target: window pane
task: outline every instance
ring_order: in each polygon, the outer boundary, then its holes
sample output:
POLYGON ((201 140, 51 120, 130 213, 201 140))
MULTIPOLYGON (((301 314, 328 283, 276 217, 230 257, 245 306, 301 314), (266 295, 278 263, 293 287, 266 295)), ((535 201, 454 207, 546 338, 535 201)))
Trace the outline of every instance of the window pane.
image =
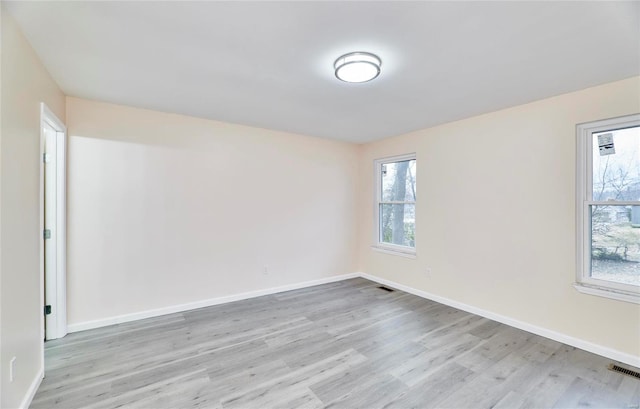
POLYGON ((407 201, 414 202, 416 194, 416 160, 410 160, 383 164, 381 169, 382 173, 381 182, 382 201, 407 201))
POLYGON ((593 200, 599 201, 614 200, 640 200, 640 126, 631 128, 595 133, 593 135, 593 200), (609 141, 613 144, 606 145, 609 141))
POLYGON ((640 286, 640 206, 592 206, 591 213, 592 226, 591 271, 591 277, 597 279, 640 286))
POLYGON ((415 204, 380 204, 380 242, 394 244, 404 246, 415 247, 415 204))

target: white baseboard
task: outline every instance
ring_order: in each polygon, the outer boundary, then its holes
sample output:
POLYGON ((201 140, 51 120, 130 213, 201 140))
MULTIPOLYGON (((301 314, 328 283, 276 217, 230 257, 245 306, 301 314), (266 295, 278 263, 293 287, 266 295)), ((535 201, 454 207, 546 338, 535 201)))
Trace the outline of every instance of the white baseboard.
MULTIPOLYGON (((509 317, 410 287, 396 282, 361 272, 352 273, 293 284, 248 292, 155 309, 68 325, 68 332, 75 332, 164 315, 237 301, 318 285, 360 277, 424 298, 462 310, 538 335, 606 357, 635 367, 640 368, 640 357, 629 354, 551 330, 531 324, 509 317)), ((41 380, 39 379, 32 394, 34 394, 41 380)))
POLYGON ((334 276, 293 284, 231 295, 193 302, 154 309, 89 321, 72 324, 68 325, 67 330, 69 333, 87 330, 111 325, 154 317, 206 307, 237 301, 293 290, 360 277, 361 273, 351 273, 342 275, 334 276))
POLYGON ((629 354, 554 331, 482 309, 433 294, 375 276, 364 273, 359 273, 360 277, 427 299, 478 315, 510 326, 581 349, 601 356, 639 368, 640 368, 640 357, 629 354))
POLYGON ((28 409, 31 404, 40 385, 44 377, 44 369, 42 367, 32 382, 19 407, 21 409, 28 409))

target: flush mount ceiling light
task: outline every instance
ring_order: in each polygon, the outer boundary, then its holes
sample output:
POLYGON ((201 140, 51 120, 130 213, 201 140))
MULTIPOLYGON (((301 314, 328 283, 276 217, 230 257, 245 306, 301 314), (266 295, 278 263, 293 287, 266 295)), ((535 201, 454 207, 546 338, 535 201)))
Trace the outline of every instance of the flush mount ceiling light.
POLYGON ((369 81, 375 78, 380 74, 381 60, 379 57, 371 53, 363 52, 351 52, 340 57, 334 62, 335 76, 342 81, 354 83, 360 83, 369 81))

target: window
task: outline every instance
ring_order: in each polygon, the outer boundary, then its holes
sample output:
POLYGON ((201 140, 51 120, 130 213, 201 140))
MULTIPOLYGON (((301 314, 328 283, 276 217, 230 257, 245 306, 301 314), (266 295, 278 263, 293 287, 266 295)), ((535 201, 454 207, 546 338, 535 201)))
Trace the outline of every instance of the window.
POLYGON ((631 302, 640 303, 640 114, 577 125, 577 159, 578 163, 577 182, 577 289, 582 292, 631 302))
POLYGON ((375 161, 376 201, 375 222, 377 226, 374 242, 377 249, 408 255, 415 255, 415 236, 416 172, 416 159, 415 154, 405 155, 382 159, 375 161))

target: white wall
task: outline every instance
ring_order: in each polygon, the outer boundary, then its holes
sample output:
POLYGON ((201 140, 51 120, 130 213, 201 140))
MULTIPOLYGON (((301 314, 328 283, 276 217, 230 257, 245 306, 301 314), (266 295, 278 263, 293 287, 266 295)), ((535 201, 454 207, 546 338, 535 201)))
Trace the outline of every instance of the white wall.
POLYGON ((40 248, 41 237, 40 226, 40 181, 40 103, 45 102, 59 118, 65 118, 65 97, 47 72, 15 23, 6 12, 2 12, 1 42, 2 54, 1 66, 2 120, 1 124, 0 183, 2 194, 0 201, 0 218, 2 225, 0 238, 2 258, 0 264, 1 295, 0 300, 0 348, 1 408, 12 408, 20 405, 38 383, 43 369, 42 354, 41 295, 40 248), (9 360, 16 356, 16 376, 13 382, 9 382, 9 360))
POLYGON ((68 322, 71 326, 122 315, 355 272, 357 208, 354 193, 357 189, 358 147, 351 144, 67 97, 67 124, 69 136, 68 193, 68 322), (270 274, 262 274, 265 264, 270 274))
POLYGON ((427 129, 365 145, 360 160, 362 187, 360 198, 360 269, 364 272, 442 297, 640 358, 640 305, 578 293, 572 286, 575 276, 575 128, 578 123, 640 112, 640 78, 633 78, 427 129), (371 251, 373 218, 373 160, 377 158, 416 151, 418 191, 416 241, 418 257, 414 260, 371 251))

